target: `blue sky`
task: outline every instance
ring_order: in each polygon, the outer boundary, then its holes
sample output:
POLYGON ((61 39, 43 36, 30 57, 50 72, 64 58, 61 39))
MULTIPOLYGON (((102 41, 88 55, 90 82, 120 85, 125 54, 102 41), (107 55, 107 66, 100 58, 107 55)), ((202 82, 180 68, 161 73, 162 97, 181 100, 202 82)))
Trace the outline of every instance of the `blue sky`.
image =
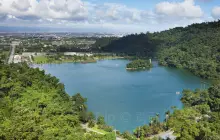
POLYGON ((220 19, 220 0, 144 0, 0 0, 0 26, 19 27, 40 27, 58 29, 62 29, 80 32, 104 32, 125 33, 144 32, 151 31, 149 32, 159 31, 179 26, 186 26, 193 23, 200 23, 206 21, 212 21, 220 19))

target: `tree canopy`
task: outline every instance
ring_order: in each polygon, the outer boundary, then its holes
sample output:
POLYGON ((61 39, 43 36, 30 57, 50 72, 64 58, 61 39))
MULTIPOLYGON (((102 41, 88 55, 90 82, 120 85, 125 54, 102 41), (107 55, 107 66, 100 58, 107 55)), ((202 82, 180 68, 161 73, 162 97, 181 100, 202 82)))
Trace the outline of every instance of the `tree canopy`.
POLYGON ((131 70, 135 70, 148 69, 152 67, 152 65, 150 61, 148 60, 144 60, 139 59, 132 61, 126 65, 126 69, 131 70))
POLYGON ((156 57, 161 65, 167 66, 187 69, 193 73, 203 78, 212 79, 220 79, 220 39, 220 21, 215 21, 213 22, 207 22, 199 24, 193 24, 186 27, 179 27, 172 29, 160 32, 150 33, 145 33, 128 35, 119 39, 111 40, 111 38, 108 39, 112 41, 106 41, 99 47, 94 50, 97 50, 107 52, 112 52, 120 54, 133 55, 141 57, 144 56, 155 58, 156 57))
POLYGON ((111 135, 102 136, 97 134, 89 133, 85 133, 80 124, 95 120, 95 116, 91 112, 87 112, 87 107, 85 104, 87 99, 83 98, 79 93, 71 97, 65 92, 64 86, 57 78, 50 75, 46 75, 44 71, 42 71, 37 68, 31 68, 25 64, 9 64, 11 65, 0 64, 0 139, 4 140, 13 139, 29 139, 42 140, 51 139, 56 140, 63 139, 86 140, 91 138, 95 140, 114 140, 111 135))

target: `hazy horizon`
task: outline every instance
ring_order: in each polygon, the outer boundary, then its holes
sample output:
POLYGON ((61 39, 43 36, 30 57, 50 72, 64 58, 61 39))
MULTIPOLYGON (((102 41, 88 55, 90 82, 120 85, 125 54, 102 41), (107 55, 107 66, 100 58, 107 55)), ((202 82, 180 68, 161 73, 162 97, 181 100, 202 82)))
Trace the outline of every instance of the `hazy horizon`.
POLYGON ((191 24, 218 20, 220 17, 220 1, 216 0, 156 0, 152 1, 138 0, 134 1, 130 0, 70 0, 63 1, 51 0, 0 0, 0 32, 24 32, 30 30, 30 32, 69 32, 89 32, 112 33, 129 33, 152 32, 161 31, 176 27, 184 27, 191 24))

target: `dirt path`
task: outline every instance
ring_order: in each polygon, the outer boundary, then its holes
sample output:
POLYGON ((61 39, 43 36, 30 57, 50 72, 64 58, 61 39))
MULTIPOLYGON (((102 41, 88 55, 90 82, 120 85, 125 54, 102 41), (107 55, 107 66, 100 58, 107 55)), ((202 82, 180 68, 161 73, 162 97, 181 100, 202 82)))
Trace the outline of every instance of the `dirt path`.
MULTIPOLYGON (((81 124, 82 128, 85 129, 87 130, 85 131, 97 133, 102 135, 106 135, 104 133, 94 130, 90 128, 89 128, 87 124, 81 124)), ((116 136, 116 140, 124 140, 124 139, 117 137, 116 136)))

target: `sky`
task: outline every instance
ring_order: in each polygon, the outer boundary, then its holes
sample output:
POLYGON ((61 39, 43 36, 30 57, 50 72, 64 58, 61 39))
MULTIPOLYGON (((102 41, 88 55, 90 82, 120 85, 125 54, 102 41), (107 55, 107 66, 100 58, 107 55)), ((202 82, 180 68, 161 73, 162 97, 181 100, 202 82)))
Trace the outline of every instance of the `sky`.
POLYGON ((79 32, 98 32, 121 33, 128 33, 153 32, 165 30, 171 28, 182 26, 184 27, 193 23, 198 23, 217 20, 220 19, 220 0, 0 0, 0 26, 7 27, 19 27, 46 28, 50 28, 62 30, 62 29, 79 32))

